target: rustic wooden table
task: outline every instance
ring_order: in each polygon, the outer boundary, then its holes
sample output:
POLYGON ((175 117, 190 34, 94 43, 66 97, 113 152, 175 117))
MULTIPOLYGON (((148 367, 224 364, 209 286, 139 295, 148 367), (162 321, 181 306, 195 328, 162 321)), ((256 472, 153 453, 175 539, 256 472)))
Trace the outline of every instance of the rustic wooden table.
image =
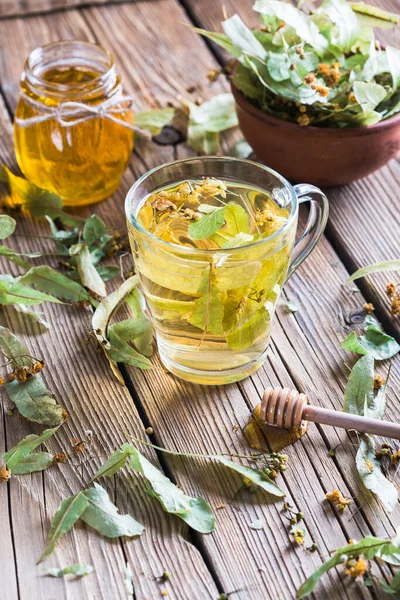
MULTIPOLYGON (((136 600, 158 598, 168 588, 170 600, 218 599, 221 592, 239 600, 292 599, 299 584, 337 547, 371 533, 385 537, 392 535, 400 522, 398 509, 389 516, 374 498, 361 487, 354 463, 354 439, 341 430, 311 426, 308 435, 288 450, 290 468, 278 479, 291 504, 304 512, 307 540, 319 546, 313 554, 289 542, 288 526, 278 504, 270 503, 264 493, 234 495, 241 482, 235 474, 205 461, 158 455, 150 449, 146 454, 191 495, 203 495, 216 511, 216 532, 205 536, 193 534, 183 522, 164 513, 156 502, 148 500, 143 479, 130 474, 107 482, 117 506, 140 520, 147 527, 140 539, 111 542, 83 525, 66 534, 47 564, 56 566, 79 562, 95 565, 96 572, 77 581, 41 577, 37 561, 43 549, 50 522, 61 500, 82 487, 82 475, 66 465, 45 472, 12 479, 8 485, 0 484, 0 600, 101 599, 117 600, 127 597, 124 582, 126 562, 131 566, 136 600), (354 499, 354 510, 339 514, 323 501, 327 491, 336 488, 354 499), (257 532, 248 527, 257 518, 267 525, 257 532), (165 569, 171 574, 167 585, 159 579, 165 569), (340 445, 335 459, 328 456, 328 449, 340 445)), ((186 384, 166 374, 128 369, 128 386, 122 389, 109 373, 105 358, 84 346, 91 313, 71 307, 43 306, 52 329, 45 333, 13 311, 2 310, 0 318, 37 355, 44 355, 49 364, 45 378, 71 416, 50 446, 55 451, 66 448, 87 429, 93 430, 100 455, 112 452, 125 438, 123 431, 146 440, 145 427, 153 427, 155 443, 173 450, 212 454, 248 452, 241 431, 267 385, 288 385, 316 396, 322 406, 341 410, 350 357, 339 346, 351 328, 352 315, 361 309, 365 301, 373 302, 379 319, 389 333, 400 336, 400 321, 391 317, 384 289, 388 276, 378 275, 360 280, 356 294, 341 285, 357 267, 400 256, 400 220, 398 208, 399 161, 394 160, 375 174, 351 185, 328 190, 331 212, 327 231, 316 250, 287 284, 284 295, 301 307, 295 314, 286 314, 280 306, 273 329, 271 349, 265 365, 253 377, 232 386, 203 388, 186 384)), ((222 77, 211 86, 204 75, 226 57, 181 24, 196 24, 214 30, 221 19, 221 3, 213 0, 149 0, 130 2, 59 0, 0 0, 0 161, 13 167, 12 121, 24 59, 34 47, 59 39, 76 38, 97 41, 113 52, 136 110, 161 106, 196 85, 195 96, 208 97, 228 88, 222 77)), ((123 203, 126 192, 135 179, 152 166, 191 154, 186 145, 166 146, 138 145, 119 191, 93 210, 121 231, 125 230, 123 203)), ((384 598, 378 586, 370 590, 356 583, 351 584, 342 572, 325 575, 315 597, 337 599, 384 598)), ((29 423, 7 415, 5 397, 1 404, 0 453, 36 429, 29 423)), ((400 380, 400 362, 394 360, 387 413, 390 420, 399 419, 397 387, 400 380)), ((249 0, 223 0, 229 15, 238 11, 249 25, 257 20, 249 0)), ((18 227, 19 233, 31 235, 46 232, 45 224, 23 218, 18 227)), ((13 241, 18 251, 38 250, 38 239, 16 236, 13 241)), ((379 4, 392 11, 400 10, 397 0, 381 0, 379 4)), ((83 481, 90 479, 94 465, 86 465, 83 481)), ((372 569, 382 578, 388 574, 377 564, 372 569)), ((396 34, 387 30, 382 39, 393 40, 396 34)), ((90 215, 90 208, 81 210, 82 217, 90 215)), ((9 265, 2 265, 2 272, 9 272, 9 265)))

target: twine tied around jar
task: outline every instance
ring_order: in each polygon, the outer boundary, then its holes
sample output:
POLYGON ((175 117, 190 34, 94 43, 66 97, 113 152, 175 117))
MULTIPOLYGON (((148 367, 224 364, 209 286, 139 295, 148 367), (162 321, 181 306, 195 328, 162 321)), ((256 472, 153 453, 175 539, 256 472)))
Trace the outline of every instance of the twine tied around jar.
POLYGON ((108 99, 96 105, 91 105, 72 101, 62 102, 56 106, 48 106, 30 97, 22 91, 20 95, 27 104, 44 114, 41 114, 27 118, 16 117, 15 122, 22 128, 29 127, 53 119, 55 119, 61 127, 71 127, 90 120, 94 118, 105 118, 115 123, 138 133, 150 140, 152 136, 149 132, 133 125, 120 119, 114 115, 122 114, 132 106, 133 97, 119 95, 113 98, 108 99))

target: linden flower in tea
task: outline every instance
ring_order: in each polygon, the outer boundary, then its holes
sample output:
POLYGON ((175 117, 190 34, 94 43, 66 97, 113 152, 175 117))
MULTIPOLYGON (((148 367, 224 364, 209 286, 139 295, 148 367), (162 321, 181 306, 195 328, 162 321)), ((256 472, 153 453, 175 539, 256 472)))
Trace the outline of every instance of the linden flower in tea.
POLYGON ((285 280, 295 235, 296 221, 282 235, 272 236, 288 223, 288 209, 263 190, 233 181, 208 179, 184 181, 157 190, 143 199, 137 210, 136 217, 138 224, 157 238, 150 238, 138 229, 128 224, 136 265, 153 318, 154 325, 164 342, 158 346, 164 365, 163 344, 167 345, 169 356, 174 355, 178 364, 190 369, 210 370, 215 368, 227 370, 249 364, 265 353, 268 344, 270 323, 278 296, 285 280))

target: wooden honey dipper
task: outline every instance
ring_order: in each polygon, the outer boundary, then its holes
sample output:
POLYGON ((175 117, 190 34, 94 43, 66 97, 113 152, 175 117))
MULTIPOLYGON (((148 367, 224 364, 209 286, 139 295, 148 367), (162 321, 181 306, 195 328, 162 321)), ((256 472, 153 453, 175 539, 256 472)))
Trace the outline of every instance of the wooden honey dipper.
POLYGON ((288 388, 275 387, 277 388, 267 388, 264 393, 258 418, 260 422, 286 429, 297 429, 301 427, 302 421, 308 421, 348 429, 353 429, 359 432, 372 434, 400 440, 400 424, 375 419, 309 405, 308 396, 295 390, 288 388))

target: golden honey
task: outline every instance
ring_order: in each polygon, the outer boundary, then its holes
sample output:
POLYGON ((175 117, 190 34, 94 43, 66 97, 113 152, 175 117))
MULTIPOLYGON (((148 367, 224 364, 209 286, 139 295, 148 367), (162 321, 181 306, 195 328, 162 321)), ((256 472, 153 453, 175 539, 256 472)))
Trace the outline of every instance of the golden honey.
POLYGON ((122 175, 128 163, 133 147, 133 130, 123 124, 133 124, 133 116, 128 104, 124 99, 120 77, 116 70, 111 55, 99 46, 79 41, 66 41, 48 45, 33 51, 27 61, 21 79, 21 93, 16 112, 14 131, 15 150, 19 166, 27 179, 41 188, 57 193, 62 197, 65 205, 79 206, 100 201, 112 194, 119 186, 122 175), (35 116, 37 121, 29 125, 35 116))

